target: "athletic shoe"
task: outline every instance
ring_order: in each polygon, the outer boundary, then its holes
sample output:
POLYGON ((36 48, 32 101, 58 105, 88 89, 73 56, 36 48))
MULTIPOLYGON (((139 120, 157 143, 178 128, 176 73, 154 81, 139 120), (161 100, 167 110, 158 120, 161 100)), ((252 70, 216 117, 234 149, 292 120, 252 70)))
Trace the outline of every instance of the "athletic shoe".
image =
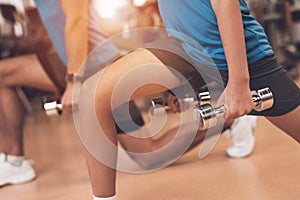
POLYGON ((254 148, 255 144, 255 138, 253 134, 253 132, 257 124, 257 117, 255 116, 246 115, 244 116, 239 118, 235 120, 231 127, 224 135, 233 139, 233 146, 228 147, 226 151, 228 156, 235 158, 242 158, 250 155, 252 152, 254 148))
POLYGON ((27 182, 33 180, 36 176, 36 174, 34 170, 31 165, 30 161, 26 159, 25 158, 21 160, 19 164, 17 165, 16 166, 14 162, 9 162, 8 157, 6 154, 0 153, 0 186, 3 186, 9 184, 19 184, 27 182))

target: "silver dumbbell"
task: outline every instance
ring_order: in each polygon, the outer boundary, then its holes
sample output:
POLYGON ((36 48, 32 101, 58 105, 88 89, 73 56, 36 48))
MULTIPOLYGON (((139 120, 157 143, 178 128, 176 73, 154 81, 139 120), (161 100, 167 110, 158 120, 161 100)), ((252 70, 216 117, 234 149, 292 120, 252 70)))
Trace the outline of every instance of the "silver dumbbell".
POLYGON ((62 115, 63 111, 63 109, 62 104, 61 104, 59 99, 55 98, 52 97, 52 98, 46 96, 42 98, 43 102, 43 108, 47 116, 55 116, 62 115))
MULTIPOLYGON (((193 114, 195 122, 199 125, 199 129, 204 130, 206 130, 210 128, 215 126, 217 124, 217 120, 220 116, 224 117, 226 112, 226 109, 224 105, 213 109, 212 105, 208 104, 204 104, 199 106, 193 110, 193 114)), ((268 87, 266 88, 261 89, 254 91, 252 91, 252 99, 254 103, 254 110, 258 111, 259 112, 267 109, 272 107, 273 105, 273 96, 271 91, 268 87)))
MULTIPOLYGON (((196 99, 193 97, 187 97, 179 98, 177 99, 180 105, 185 105, 188 107, 194 106, 193 107, 201 105, 205 103, 210 103, 210 95, 208 91, 204 91, 206 92, 200 92, 198 95, 198 99, 196 99)), ((170 108, 166 101, 163 100, 163 98, 157 98, 151 100, 152 109, 150 109, 150 114, 154 116, 162 115, 165 111, 169 111, 170 109, 170 108)))

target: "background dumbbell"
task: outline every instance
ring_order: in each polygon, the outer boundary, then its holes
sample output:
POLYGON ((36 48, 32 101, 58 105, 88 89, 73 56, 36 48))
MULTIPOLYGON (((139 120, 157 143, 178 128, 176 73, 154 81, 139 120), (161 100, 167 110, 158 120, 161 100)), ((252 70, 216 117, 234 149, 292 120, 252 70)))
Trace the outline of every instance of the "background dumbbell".
POLYGON ((62 114, 63 113, 62 104, 61 104, 59 99, 57 98, 45 96, 42 98, 43 104, 43 108, 47 116, 58 116, 62 114))
MULTIPOLYGON (((204 104, 199 106, 193 110, 193 114, 195 122, 199 125, 199 129, 204 130, 206 130, 210 128, 215 126, 217 123, 217 118, 221 116, 224 117, 226 112, 226 109, 224 105, 213 109, 212 105, 208 104, 204 104)), ((272 107, 273 105, 273 96, 271 90, 268 88, 265 88, 253 91, 252 92, 252 99, 254 103, 254 110, 259 111, 265 110, 272 107)))
MULTIPOLYGON (((203 91, 205 92, 200 92, 198 95, 198 99, 196 99, 193 97, 185 97, 176 99, 180 104, 181 105, 187 105, 187 107, 189 107, 193 106, 193 107, 201 105, 205 103, 209 103, 210 101, 210 95, 208 91, 203 91)), ((167 111, 171 109, 170 108, 167 102, 162 98, 156 98, 151 100, 152 109, 150 109, 150 114, 154 116, 156 116, 164 114, 166 110, 167 111)))

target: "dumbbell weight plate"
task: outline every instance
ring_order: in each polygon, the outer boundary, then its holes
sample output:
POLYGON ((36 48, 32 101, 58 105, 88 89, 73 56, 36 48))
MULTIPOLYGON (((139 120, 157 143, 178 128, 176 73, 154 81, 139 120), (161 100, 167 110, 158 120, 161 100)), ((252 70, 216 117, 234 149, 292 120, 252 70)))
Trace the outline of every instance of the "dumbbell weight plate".
MULTIPOLYGON (((158 99, 154 99, 151 101, 152 107, 152 109, 150 109, 150 114, 154 116, 161 115, 163 115, 165 112, 170 110, 170 107, 166 104, 168 103, 164 102, 162 98, 156 98, 158 99)), ((194 99, 196 98, 190 97, 184 97, 186 98, 181 98, 177 99, 180 105, 184 107, 184 109, 191 108, 189 107, 194 107, 198 105, 201 105, 200 101, 194 99)), ((206 97, 205 101, 209 102, 208 101, 208 97, 206 93, 206 97)))
POLYGON ((267 86, 266 88, 260 89, 256 91, 252 91, 252 98, 254 102, 255 105, 254 110, 258 111, 259 112, 267 109, 272 107, 274 102, 273 96, 271 91, 267 86))
POLYGON ((43 107, 45 111, 47 116, 57 116, 62 114, 62 104, 61 104, 56 101, 51 101, 53 102, 48 102, 44 103, 43 107))
POLYGON ((203 130, 207 130, 207 129, 216 125, 217 123, 217 113, 216 113, 214 108, 209 104, 204 104, 193 110, 193 116, 196 123, 199 127, 199 129, 203 130))

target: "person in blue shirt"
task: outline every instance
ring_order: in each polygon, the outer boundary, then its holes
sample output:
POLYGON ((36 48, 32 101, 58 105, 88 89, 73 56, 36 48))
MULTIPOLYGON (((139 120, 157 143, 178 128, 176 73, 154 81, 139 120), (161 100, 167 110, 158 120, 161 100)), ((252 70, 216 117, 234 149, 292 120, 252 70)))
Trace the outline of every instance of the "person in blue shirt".
MULTIPOLYGON (((48 70, 53 69, 58 67, 62 68, 68 66, 62 73, 67 69, 70 77, 77 72, 82 61, 87 56, 87 52, 91 51, 97 44, 106 39, 99 27, 94 12, 90 10, 88 21, 85 11, 92 8, 88 6, 87 1, 80 1, 80 6, 72 1, 72 6, 68 6, 71 2, 66 0, 62 1, 48 1, 36 0, 36 5, 43 23, 60 58, 60 60, 57 56, 49 41, 46 47, 40 43, 33 45, 39 48, 34 52, 0 61, 1 75, 1 94, 7 98, 1 99, 1 105, 6 105, 0 110, 1 120, 1 130, 3 130, 2 140, 4 144, 0 158, 2 162, 0 166, 0 185, 20 183, 28 181, 32 179, 36 176, 34 171, 29 162, 24 157, 22 131, 24 124, 24 115, 21 104, 13 88, 17 86, 36 88, 41 90, 54 91, 64 95, 62 101, 65 110, 70 110, 72 106, 71 93, 73 89, 73 80, 69 78, 66 84, 64 80, 56 80, 55 77, 51 77, 48 70), (21 174, 26 174, 16 181, 12 181, 14 177, 21 174), (74 38, 69 38, 74 35, 78 36, 74 38), (66 91, 64 85, 67 84, 66 91), (65 13, 72 13, 66 15, 65 13)), ((123 146, 130 151, 139 151, 154 150, 165 145, 164 139, 160 140, 144 139, 146 140, 135 140, 123 133, 119 138, 123 146)), ((103 44, 96 48, 100 53, 101 59, 97 61, 108 61, 119 55, 119 51, 109 43, 103 44)), ((238 123, 232 132, 237 132, 238 129, 246 127, 238 123)), ((193 146, 202 141, 202 134, 195 141, 193 146)), ((142 164, 147 167, 148 160, 144 160, 142 164)), ((247 127, 252 134, 252 125, 247 127)), ((45 31, 40 34, 45 37, 45 31)), ((166 136, 176 133, 176 130, 166 136)), ((36 15, 34 19, 40 19, 36 15)), ((190 132, 187 126, 186 131, 190 132)), ((99 188, 96 186, 95 192, 99 188)), ((159 159, 154 162, 160 162, 159 159)))
MULTIPOLYGON (((146 68, 135 74, 135 78, 151 80, 154 85, 150 83, 140 87, 131 94, 131 99, 162 92, 182 85, 185 79, 196 83, 190 87, 196 90, 205 84, 210 84, 206 80, 214 81, 224 85, 224 90, 218 100, 218 104, 224 104, 226 109, 225 122, 230 124, 234 119, 248 114, 265 116, 268 120, 290 136, 296 141, 300 143, 300 110, 299 106, 300 98, 299 88, 295 83, 286 73, 283 67, 278 64, 276 58, 263 29, 251 15, 245 0, 190 0, 186 1, 178 0, 159 0, 158 3, 161 15, 168 31, 172 36, 147 47, 138 49, 117 60, 108 67, 98 83, 98 88, 95 95, 95 106, 98 122, 101 126, 101 132, 113 145, 117 145, 116 131, 114 127, 111 109, 125 102, 125 98, 120 94, 119 98, 113 99, 115 105, 111 105, 114 90, 120 80, 126 75, 142 66, 146 68), (269 109, 259 112, 253 110, 254 106, 251 90, 257 90, 268 86, 273 93, 274 105, 269 109), (164 80, 164 85, 154 83, 161 81, 164 80), (210 75, 213 70, 213 76, 205 77, 206 74, 210 75), (181 75, 176 74, 174 70, 181 73, 181 75)), ((116 168, 117 150, 103 144, 97 149, 107 157, 108 162, 101 162, 98 157, 88 154, 87 161, 92 184, 95 194, 100 197, 111 197, 116 195, 116 168)), ((174 112, 181 111, 175 105, 174 112)))
MULTIPOLYGON (((288 113, 297 113, 299 109, 299 90, 295 83, 291 82, 283 87, 279 80, 291 80, 285 73, 284 68, 277 63, 275 56, 262 27, 258 23, 251 15, 246 3, 244 0, 239 0, 238 2, 222 3, 218 1, 172 1, 172 7, 169 6, 170 1, 159 1, 159 6, 161 10, 161 14, 168 29, 179 32, 190 37, 200 44, 205 50, 221 73, 226 86, 224 93, 226 110, 226 119, 229 120, 250 112, 253 108, 253 104, 250 90, 268 86, 273 93, 275 102, 273 108, 259 113, 252 111, 252 114, 256 114, 269 116, 270 121, 282 128, 282 121, 279 116, 283 116, 288 113), (271 78, 266 78, 266 74, 275 75, 271 78), (224 11, 222 13, 221 8, 227 11, 228 8, 228 13, 224 11), (282 78, 277 77, 278 74, 282 74, 282 78), (172 18, 174 14, 177 18, 172 18), (190 9, 192 5, 194 9, 190 9), (182 11, 177 13, 180 9, 182 11), (279 87, 281 90, 277 91, 279 87)), ((182 43, 182 47, 187 54, 197 62, 201 64, 202 52, 198 52, 184 39, 178 37, 182 43)), ((299 137, 288 129, 289 134, 296 139, 299 137)))

